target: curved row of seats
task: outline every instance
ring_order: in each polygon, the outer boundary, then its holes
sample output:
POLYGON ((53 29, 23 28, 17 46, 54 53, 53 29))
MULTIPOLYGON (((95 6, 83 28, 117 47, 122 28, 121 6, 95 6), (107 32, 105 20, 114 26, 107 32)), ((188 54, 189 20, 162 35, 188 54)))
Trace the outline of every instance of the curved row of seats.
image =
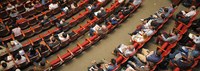
POLYGON ((158 65, 168 56, 166 55, 170 55, 169 54, 174 47, 175 49, 175 47, 180 39, 182 39, 183 34, 185 34, 190 26, 191 26, 192 22, 196 19, 194 18, 198 15, 198 11, 197 14, 192 17, 187 25, 184 25, 186 24, 179 21, 177 24, 179 25, 176 27, 172 29, 178 30, 179 33, 178 34, 180 35, 177 41, 176 41, 172 43, 168 42, 164 42, 161 46, 162 47, 158 47, 160 52, 163 54, 161 54, 162 58, 160 61, 155 64, 151 70, 152 71, 154 71, 156 69, 157 65, 158 65))
MULTIPOLYGON (((25 66, 34 60, 37 60, 41 58, 41 57, 45 57, 49 55, 53 52, 54 52, 54 49, 49 48, 49 46, 47 45, 45 46, 49 49, 48 50, 42 53, 41 53, 37 50, 35 51, 39 54, 38 55, 31 58, 29 58, 25 53, 26 59, 27 57, 28 62, 22 64, 22 66, 15 66, 17 67, 21 67, 25 66)), ((28 39, 27 38, 28 42, 24 44, 23 43, 23 48, 22 49, 26 51, 28 51, 29 47, 29 46, 34 45, 40 44, 39 43, 39 41, 44 40, 45 37, 44 36, 40 34, 39 37, 40 35, 40 37, 33 40, 32 38, 32 40, 28 39)), ((84 20, 85 16, 88 16, 86 15, 80 17, 79 15, 78 17, 73 19, 74 20, 78 21, 80 18, 83 18, 84 20)), ((16 55, 14 54, 18 51, 12 52, 8 51, 9 55, 16 55)), ((58 16, 56 16, 58 20, 61 16, 62 17, 66 15, 62 14, 58 16)), ((53 32, 49 30, 48 31, 46 34, 50 34, 48 35, 53 34, 53 32)), ((87 14, 90 12, 87 11, 82 14, 87 14)), ((83 3, 88 3, 88 0, 84 0, 86 1, 83 3)), ((60 47, 58 46, 53 48, 57 49, 57 47, 60 47)), ((58 30, 59 30, 59 28, 55 28, 58 30)), ((72 25, 73 25, 74 24, 69 24, 72 25)), ((72 27, 74 26, 70 26, 72 27)))
MULTIPOLYGON (((53 9, 55 10, 50 10, 43 12, 42 13, 31 18, 29 20, 25 19, 24 18, 19 20, 19 23, 22 29, 24 26, 24 28, 28 28, 28 29, 24 30, 22 30, 22 35, 16 37, 15 38, 13 34, 10 35, 6 37, 3 37, 2 40, 3 42, 7 42, 13 39, 16 39, 20 41, 24 39, 24 37, 28 38, 34 35, 34 33, 36 34, 40 33, 40 32, 48 29, 55 25, 55 21, 61 17, 65 19, 69 18, 70 17, 74 14, 75 14, 81 10, 84 9, 84 5, 85 7, 88 3, 88 0, 85 0, 79 4, 78 3, 78 7, 76 8, 77 9, 70 11, 74 13, 63 13, 59 16, 52 16, 60 12, 61 12, 61 8, 53 9), (44 15, 48 15, 46 16, 50 17, 50 21, 45 25, 43 26, 39 25, 41 24, 38 22, 42 20, 44 15), (27 27, 31 27, 29 28, 27 27), (56 13, 55 12, 56 10, 56 13)), ((10 34, 11 31, 8 28, 8 26, 7 26, 7 30, 1 31, 1 33, 6 33, 1 35, 6 35, 10 34)), ((71 22, 70 20, 70 25, 74 23, 75 22, 71 22)), ((75 21, 77 20, 73 20, 71 21, 75 21)), ((64 27, 69 27, 67 26, 66 26, 64 27)), ((79 16, 78 19, 79 21, 79 16)), ((84 17, 84 14, 83 15, 84 17)))
MULTIPOLYGON (((57 59, 54 60, 50 62, 52 68, 54 69, 58 67, 64 63, 64 62, 68 61, 85 50, 89 48, 89 47, 97 42, 106 35, 99 35, 95 34, 95 35, 89 38, 86 38, 84 42, 82 44, 78 43, 77 42, 77 47, 73 47, 75 48, 71 50, 67 49, 67 53, 66 53, 63 55, 57 55, 57 59)), ((133 6, 134 8, 135 9, 131 11, 131 13, 121 18, 120 22, 118 24, 114 25, 112 25, 109 21, 107 27, 109 31, 107 33, 112 31, 115 27, 121 23, 127 18, 128 18, 128 16, 136 10, 139 6, 133 6)), ((111 5, 112 6, 108 9, 106 9, 107 13, 108 14, 104 17, 110 16, 108 15, 110 14, 115 10, 120 7, 120 5, 123 3, 118 3, 116 0, 115 3, 111 5)), ((90 23, 94 25, 96 21, 97 22, 99 23, 103 22, 101 20, 106 18, 101 18, 99 19, 98 17, 98 20, 96 16, 92 21, 95 21, 92 23, 90 23)), ((84 29, 80 30, 82 29, 76 31, 80 31, 82 32, 77 32, 79 33, 83 32, 82 30, 86 29, 89 30, 89 28, 87 25, 80 27, 84 29)))
POLYGON ((155 30, 153 35, 148 37, 148 39, 147 37, 143 43, 138 43, 133 41, 133 46, 135 47, 135 51, 128 57, 126 57, 122 54, 121 53, 117 53, 118 55, 117 59, 116 57, 117 67, 112 71, 118 70, 121 66, 123 64, 130 58, 132 58, 130 57, 137 53, 137 51, 141 49, 145 44, 147 42, 151 39, 152 36, 156 34, 159 30, 160 29, 162 28, 165 23, 170 19, 168 18, 171 18, 176 9, 176 7, 170 14, 169 16, 165 18, 162 24, 155 30))

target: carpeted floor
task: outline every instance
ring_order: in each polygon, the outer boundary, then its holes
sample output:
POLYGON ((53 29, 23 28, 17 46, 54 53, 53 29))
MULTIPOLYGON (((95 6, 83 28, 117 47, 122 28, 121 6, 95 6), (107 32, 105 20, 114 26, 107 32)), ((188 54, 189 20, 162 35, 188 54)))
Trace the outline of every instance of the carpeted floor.
MULTIPOLYGON (((122 24, 112 32, 106 36, 106 37, 96 44, 89 49, 85 51, 80 55, 76 57, 72 60, 67 63, 63 64, 62 66, 55 70, 58 71, 87 71, 87 67, 91 65, 91 61, 93 60, 100 61, 101 59, 105 59, 109 61, 111 58, 115 58, 117 57, 111 54, 113 53, 111 53, 118 45, 123 43, 124 44, 132 44, 128 41, 130 40, 130 36, 127 34, 135 30, 136 26, 140 24, 142 24, 141 23, 140 19, 148 17, 152 14, 154 13, 160 8, 164 6, 169 6, 170 4, 169 0, 144 0, 144 1, 141 7, 122 24)), ((168 30, 172 29, 174 25, 174 21, 171 19, 168 23, 167 22, 161 30, 168 30)), ((154 44, 153 39, 151 39, 151 41, 147 43, 144 47, 147 48, 151 50, 155 50, 157 45, 154 44)), ((80 40, 84 40, 81 38, 79 40, 74 43, 71 44, 67 47, 74 47, 76 42, 83 42, 80 40)), ((180 11, 178 10, 182 10, 186 9, 182 6, 179 6, 177 11, 176 12, 176 13, 180 11)), ((62 54, 66 52, 66 50, 64 49, 60 51, 57 53, 62 54)), ((55 58, 56 56, 52 55, 48 60, 56 59, 55 58)), ((86 35, 82 37, 88 37, 87 33, 86 35)), ((71 49, 73 48, 68 48, 71 49)))

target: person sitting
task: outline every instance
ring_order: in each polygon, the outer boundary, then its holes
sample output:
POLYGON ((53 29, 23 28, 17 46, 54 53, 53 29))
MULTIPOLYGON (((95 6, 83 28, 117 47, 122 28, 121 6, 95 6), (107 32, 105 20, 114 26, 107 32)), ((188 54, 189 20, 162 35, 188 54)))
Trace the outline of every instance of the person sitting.
POLYGON ((142 0, 130 0, 128 1, 134 4, 132 5, 136 5, 134 6, 141 4, 142 0))
POLYGON ((94 15, 98 17, 99 18, 100 18, 106 15, 106 11, 105 10, 102 6, 101 9, 99 11, 95 12, 94 11, 94 15))
POLYGON ((184 11, 180 11, 176 16, 176 19, 174 20, 179 20, 184 23, 186 24, 190 21, 191 17, 195 15, 196 13, 196 7, 195 6, 191 6, 190 9, 190 11, 188 12, 184 11))
POLYGON ((42 6, 42 4, 38 1, 36 1, 34 5, 35 8, 38 8, 42 6))
POLYGON ((131 37, 131 40, 129 41, 133 42, 134 41, 138 43, 143 43, 147 37, 147 35, 143 33, 142 34, 138 33, 135 34, 134 33, 131 37))
POLYGON ((20 48, 22 48, 22 44, 18 41, 16 40, 12 40, 14 41, 10 41, 10 43, 12 47, 13 48, 9 48, 10 51, 14 51, 20 48))
POLYGON ((69 23, 63 18, 59 21, 60 20, 57 20, 56 25, 57 27, 61 28, 69 23))
POLYGON ((21 28, 19 27, 13 26, 16 27, 12 29, 12 31, 15 37, 22 35, 21 30, 21 28))
POLYGON ((121 11, 124 16, 129 15, 127 14, 131 14, 130 13, 133 9, 133 7, 131 6, 127 6, 129 7, 121 7, 121 11))
POLYGON ((70 39, 70 38, 69 34, 65 33, 66 32, 62 32, 58 34, 58 37, 61 42, 65 42, 70 39))
POLYGON ((77 2, 76 4, 75 2, 70 5, 70 6, 72 10, 75 10, 77 6, 77 2))
POLYGON ((58 3, 55 1, 54 1, 50 4, 49 5, 49 10, 52 10, 58 8, 58 3))
POLYGON ((162 57, 161 54, 161 52, 157 50, 155 51, 151 51, 151 53, 148 49, 144 49, 143 47, 142 52, 143 53, 138 53, 137 56, 141 61, 146 63, 147 62, 151 63, 150 64, 150 66, 152 66, 156 63, 160 61, 162 57))
POLYGON ((102 3, 106 1, 104 0, 98 0, 98 2, 102 3))
POLYGON ((92 28, 90 28, 89 33, 90 36, 93 36, 94 34, 95 33, 99 35, 104 34, 107 32, 107 27, 104 25, 100 26, 97 24, 92 28))
POLYGON ((7 10, 11 10, 15 8, 11 3, 8 3, 6 10, 9 11, 7 10))
POLYGON ((19 13, 18 11, 13 9, 13 11, 12 9, 9 16, 13 18, 17 17, 19 13))
POLYGON ((45 26, 43 25, 48 24, 49 20, 48 16, 46 15, 44 15, 43 19, 42 19, 40 24, 45 27, 45 26))
POLYGON ((35 9, 33 5, 32 7, 32 4, 29 4, 25 5, 25 8, 26 12, 30 11, 34 9, 35 9))
POLYGON ((15 62, 18 66, 19 65, 26 62, 26 60, 25 56, 23 56, 18 54, 17 53, 15 62))
POLYGON ((88 67, 88 71, 103 71, 102 66, 103 62, 96 62, 94 59, 92 62, 92 66, 88 67))
POLYGON ((64 6, 66 7, 62 8, 62 12, 63 11, 66 13, 68 13, 70 10, 68 6, 64 6))
POLYGON ((28 56, 31 58, 37 55, 38 53, 35 51, 37 50, 32 47, 30 47, 28 52, 28 56))
POLYGON ((134 67, 136 71, 149 71, 150 69, 149 63, 147 62, 145 63, 141 62, 141 61, 138 57, 134 56, 133 56, 130 58, 132 59, 128 61, 128 65, 133 66, 133 69, 134 67))
POLYGON ((1 60, 0 71, 5 71, 11 69, 14 65, 14 63, 10 61, 11 62, 2 61, 1 60))
POLYGON ((117 63, 115 59, 111 59, 110 63, 106 64, 103 65, 103 69, 107 71, 113 71, 114 69, 117 65, 117 63))
POLYGON ((34 71, 43 71, 51 66, 50 65, 50 64, 46 62, 46 59, 45 58, 41 58, 43 59, 38 63, 34 62, 33 65, 34 63, 34 71))
POLYGON ((109 20, 113 26, 114 25, 117 24, 120 20, 116 15, 112 15, 109 19, 109 20))
POLYGON ((173 30, 173 31, 170 32, 172 33, 168 34, 165 32, 163 32, 158 38, 157 36, 156 43, 162 44, 164 42, 172 42, 172 43, 178 40, 179 36, 180 36, 177 31, 173 30))
POLYGON ((87 7, 89 10, 93 12, 97 7, 96 4, 92 5, 94 4, 89 4, 87 7))
POLYGON ((190 67, 193 63, 193 59, 188 58, 186 53, 183 52, 179 50, 176 50, 172 55, 170 52, 169 57, 170 58, 172 63, 177 65, 178 67, 182 69, 186 69, 190 67))
POLYGON ((196 35, 191 33, 188 35, 191 40, 192 38, 192 41, 197 45, 195 46, 200 47, 200 35, 196 35))
POLYGON ((200 33, 200 23, 199 25, 200 21, 200 18, 199 18, 195 20, 194 20, 191 26, 189 27, 196 33, 200 33))
POLYGON ((48 47, 47 47, 45 42, 43 41, 41 41, 38 48, 39 52, 42 53, 48 50, 48 47))
POLYGON ((47 39, 46 43, 52 48, 57 45, 61 43, 52 35, 49 39, 47 39))
POLYGON ((123 54, 123 55, 127 57, 131 55, 129 54, 131 54, 135 51, 135 47, 131 45, 127 45, 129 46, 122 44, 120 44, 114 51, 116 55, 118 51, 119 52, 123 54))

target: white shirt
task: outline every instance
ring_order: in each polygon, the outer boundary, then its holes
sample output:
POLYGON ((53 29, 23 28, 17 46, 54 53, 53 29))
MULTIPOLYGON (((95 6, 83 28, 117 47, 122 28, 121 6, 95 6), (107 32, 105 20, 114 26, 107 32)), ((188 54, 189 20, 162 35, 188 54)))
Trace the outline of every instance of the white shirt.
POLYGON ((147 36, 149 36, 153 35, 154 31, 151 29, 143 29, 143 30, 147 36))
POLYGON ((6 10, 11 10, 15 8, 14 6, 10 6, 12 7, 7 7, 6 10))
POLYGON ((51 3, 49 6, 49 10, 55 9, 58 8, 58 4, 57 3, 55 4, 51 3))
POLYGON ((67 12, 69 9, 67 6, 63 8, 63 11, 67 12))
POLYGON ((143 1, 141 0, 134 0, 133 3, 135 5, 137 5, 141 3, 143 1))
POLYGON ((18 65, 23 63, 26 62, 26 58, 23 56, 22 55, 20 60, 16 59, 15 61, 16 65, 17 63, 18 65))
POLYGON ((98 2, 105 2, 105 0, 98 0, 98 2))
POLYGON ((118 0, 119 4, 120 3, 124 2, 124 0, 118 0))
POLYGON ((191 17, 195 15, 196 14, 196 10, 193 10, 185 14, 185 17, 191 17))
POLYGON ((21 32, 21 28, 17 27, 17 28, 12 29, 12 31, 14 34, 14 36, 18 36, 22 34, 21 32))
POLYGON ((64 36, 63 38, 63 33, 65 32, 62 32, 58 34, 59 41, 60 39, 62 43, 63 42, 64 42, 68 40, 69 38, 69 37, 68 33, 66 39, 64 36))
POLYGON ((193 40, 196 44, 200 43, 200 36, 198 37, 196 36, 195 35, 193 40))
POLYGON ((132 35, 132 37, 131 37, 133 41, 135 41, 139 43, 143 42, 145 40, 144 37, 139 34, 135 34, 137 35, 132 35))
POLYGON ((151 22, 154 20, 149 20, 144 26, 145 28, 149 28, 151 26, 151 22))

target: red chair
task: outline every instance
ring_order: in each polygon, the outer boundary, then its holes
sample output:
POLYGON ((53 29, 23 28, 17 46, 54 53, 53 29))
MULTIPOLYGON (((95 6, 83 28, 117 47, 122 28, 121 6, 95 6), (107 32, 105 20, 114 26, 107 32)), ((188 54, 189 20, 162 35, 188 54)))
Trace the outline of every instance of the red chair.
POLYGON ((24 30, 23 31, 24 33, 26 38, 32 37, 35 33, 32 27, 28 28, 30 29, 24 30))
POLYGON ((74 55, 75 56, 81 54, 81 52, 84 50, 80 47, 78 46, 71 50, 71 51, 74 55))
POLYGON ((6 11, 1 11, 0 14, 0 18, 5 19, 9 17, 9 13, 6 11))
POLYGON ((34 30, 35 34, 40 34, 38 33, 42 32, 42 28, 44 28, 40 25, 36 25, 32 27, 34 30))
MULTIPOLYGON (((10 30, 7 25, 6 27, 5 25, 6 29, 0 30, 0 33, 4 33, 2 34, 0 34, 0 37, 4 37, 10 34, 10 30)), ((1 22, 0 24, 2 24, 1 22)))
POLYGON ((61 57, 57 55, 57 58, 54 60, 50 62, 50 64, 52 68, 53 69, 57 68, 62 65, 64 61, 60 58, 61 57))
POLYGON ((63 55, 59 57, 64 61, 67 61, 73 58, 74 56, 74 54, 68 49, 67 48, 67 53, 66 53, 63 55))
POLYGON ((38 22, 37 18, 33 17, 28 20, 30 26, 36 25, 39 21, 38 22))
POLYGON ((25 9, 23 5, 16 7, 17 11, 20 13, 25 12, 26 9, 25 9))

